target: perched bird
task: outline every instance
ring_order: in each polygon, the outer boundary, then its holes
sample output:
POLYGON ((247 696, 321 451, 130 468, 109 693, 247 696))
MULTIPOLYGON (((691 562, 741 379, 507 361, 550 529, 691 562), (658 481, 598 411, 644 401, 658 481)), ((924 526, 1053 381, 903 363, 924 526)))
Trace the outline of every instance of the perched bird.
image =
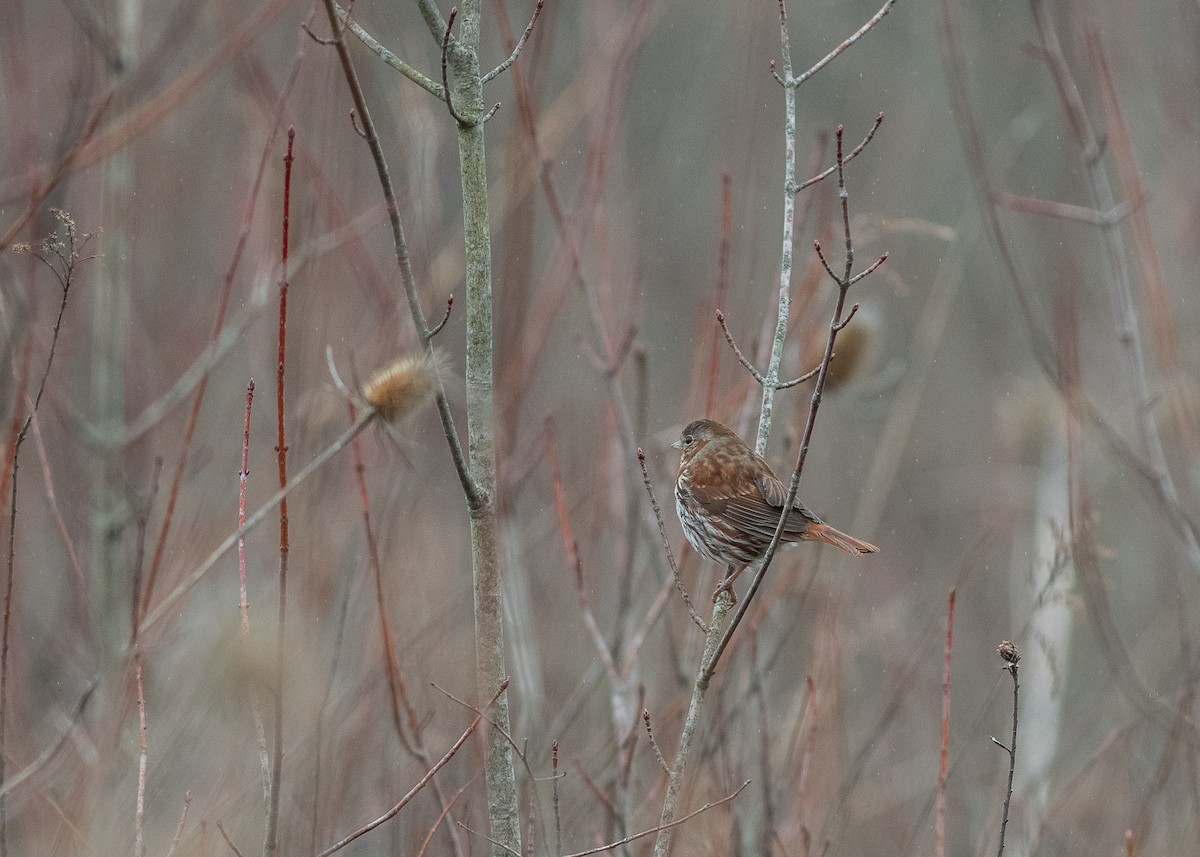
MULTIPOLYGON (((700 554, 727 566, 729 571, 718 593, 729 590, 729 585, 744 568, 765 553, 779 521, 788 490, 768 464, 728 427, 711 419, 699 419, 688 424, 673 447, 682 452, 675 490, 676 509, 687 540, 700 554)), ((855 555, 879 552, 876 546, 842 532, 823 522, 797 498, 791 508, 781 538, 781 544, 810 540, 823 542, 855 555)))

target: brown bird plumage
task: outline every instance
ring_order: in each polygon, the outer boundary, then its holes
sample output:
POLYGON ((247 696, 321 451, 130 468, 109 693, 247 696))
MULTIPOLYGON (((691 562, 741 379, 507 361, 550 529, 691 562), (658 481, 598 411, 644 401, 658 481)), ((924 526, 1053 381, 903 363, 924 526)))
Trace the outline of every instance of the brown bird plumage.
MULTIPOLYGON (((682 452, 675 490, 677 512, 689 543, 700 553, 731 568, 726 586, 746 565, 763 556, 777 527, 788 490, 762 457, 755 453, 735 432, 715 420, 703 419, 690 423, 673 446, 682 452)), ((809 540, 823 542, 855 555, 879 552, 876 546, 842 532, 824 523, 797 498, 787 518, 781 544, 809 540)))

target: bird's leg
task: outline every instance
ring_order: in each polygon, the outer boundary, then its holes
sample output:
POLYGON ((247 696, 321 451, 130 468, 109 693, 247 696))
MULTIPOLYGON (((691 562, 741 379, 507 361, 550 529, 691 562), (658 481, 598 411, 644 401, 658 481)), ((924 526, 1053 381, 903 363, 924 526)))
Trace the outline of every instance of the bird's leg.
POLYGON ((733 583, 741 573, 748 566, 744 565, 738 567, 731 564, 727 568, 727 572, 721 583, 713 593, 713 602, 715 603, 721 594, 726 592, 730 595, 731 601, 731 605, 736 604, 738 600, 736 593, 733 589, 733 583))

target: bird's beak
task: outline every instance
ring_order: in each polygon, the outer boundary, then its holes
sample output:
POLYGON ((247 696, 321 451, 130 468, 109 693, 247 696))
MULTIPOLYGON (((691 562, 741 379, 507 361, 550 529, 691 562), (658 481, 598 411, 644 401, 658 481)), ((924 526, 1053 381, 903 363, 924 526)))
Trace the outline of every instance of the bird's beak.
POLYGON ((682 450, 682 439, 678 439, 673 444, 672 442, 671 447, 677 450, 682 450))

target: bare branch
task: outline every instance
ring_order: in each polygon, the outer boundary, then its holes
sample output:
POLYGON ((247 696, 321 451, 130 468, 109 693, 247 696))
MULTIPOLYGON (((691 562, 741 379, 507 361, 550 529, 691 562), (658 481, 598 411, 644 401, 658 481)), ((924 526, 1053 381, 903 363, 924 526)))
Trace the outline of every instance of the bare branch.
POLYGON ((847 49, 858 41, 887 15, 893 7, 895 0, 887 0, 881 8, 860 28, 809 69, 796 77, 788 79, 787 84, 794 89, 821 70, 847 49))
POLYGON ((585 857, 618 848, 637 840, 684 823, 701 814, 716 807, 733 800, 750 784, 751 780, 747 780, 732 793, 721 799, 707 804, 688 814, 672 821, 638 833, 615 842, 595 848, 567 855, 567 857, 585 857))
MULTIPOLYGON (((360 42, 386 64, 402 74, 411 81, 439 99, 443 98, 443 87, 417 70, 381 44, 351 18, 347 10, 335 3, 334 12, 341 24, 358 38, 360 42)), ((340 36, 331 40, 335 42, 340 41, 340 36)))
MULTIPOLYGON (((776 385, 776 389, 787 389, 798 385, 815 377, 820 372, 821 366, 819 363, 817 366, 800 376, 789 381, 780 383, 776 385)), ((831 359, 835 359, 837 354, 833 354, 831 359)))
POLYGON ((721 309, 716 309, 716 317, 728 343, 739 361, 760 385, 766 385, 766 380, 752 363, 744 355, 736 343, 726 324, 725 317, 721 309))
POLYGON ((847 326, 851 320, 856 314, 860 307, 860 305, 856 302, 851 307, 845 318, 834 326, 834 329, 839 332, 847 326))
POLYGON ((1010 673, 1013 681, 1013 704, 1011 742, 1007 748, 993 737, 993 741, 1008 753, 1010 763, 997 856, 1002 857, 1004 850, 1005 833, 1008 820, 1013 788, 1017 742, 1019 695, 1018 666, 1021 658, 1016 646, 1012 642, 1005 640, 1000 645, 997 650, 1005 663, 1003 668, 1010 673))
POLYGON ((648 709, 643 709, 642 715, 648 738, 651 747, 660 766, 665 773, 670 774, 670 769, 654 737, 651 722, 650 714, 648 709))
POLYGON ((178 825, 170 846, 165 857, 173 857, 177 849, 182 836, 191 802, 191 790, 185 791, 183 807, 178 825))
POLYGON ((509 686, 509 679, 505 678, 499 688, 480 712, 457 740, 442 757, 388 812, 319 853, 318 857, 328 857, 363 835, 375 829, 397 815, 414 796, 429 783, 439 770, 446 765, 474 732, 486 713, 496 702, 509 686))
MULTIPOLYGON (((872 127, 862 141, 842 161, 843 165, 854 159, 857 155, 861 153, 871 141, 881 125, 885 115, 881 111, 876 118, 872 127)), ((838 168, 836 163, 819 173, 813 176, 797 186, 794 191, 798 192, 818 183, 836 172, 838 168)))
POLYGON ((444 317, 435 327, 431 329, 429 334, 430 338, 434 337, 444 328, 450 317, 454 300, 454 296, 451 292, 447 299, 446 311, 444 317))
POLYGON ((226 831, 221 820, 217 819, 216 825, 224 840, 229 847, 237 857, 245 857, 238 847, 234 843, 226 831))
POLYGON ((867 269, 852 277, 849 281, 849 285, 853 285, 873 272, 887 260, 889 254, 885 252, 873 263, 867 269))

